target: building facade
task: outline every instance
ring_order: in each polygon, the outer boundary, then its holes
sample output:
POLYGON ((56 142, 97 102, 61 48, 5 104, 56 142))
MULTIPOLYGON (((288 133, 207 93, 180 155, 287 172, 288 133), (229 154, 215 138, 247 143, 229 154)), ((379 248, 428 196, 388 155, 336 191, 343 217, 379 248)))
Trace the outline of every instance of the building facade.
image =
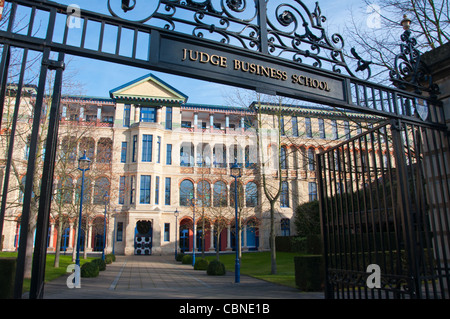
MULTIPOLYGON (((263 188, 274 194, 279 190, 280 194, 276 204, 275 231, 278 236, 296 235, 292 219, 296 207, 304 202, 317 199, 315 154, 357 134, 370 127, 378 119, 365 115, 321 107, 277 105, 266 103, 254 103, 247 108, 188 103, 188 96, 155 76, 149 74, 110 91, 110 98, 63 96, 61 103, 60 145, 55 172, 54 195, 48 239, 48 250, 72 251, 76 245, 81 178, 77 160, 85 152, 92 162, 84 183, 82 231, 81 237, 85 251, 100 251, 106 238, 106 252, 129 255, 136 254, 174 254, 175 242, 178 251, 215 251, 217 247, 221 251, 234 250, 236 245, 235 224, 235 189, 238 189, 239 218, 241 222, 241 245, 243 250, 268 250, 270 226, 269 205, 263 188), (231 167, 236 162, 241 168, 241 175, 235 188, 235 179, 231 176, 231 167), (262 138, 257 140, 258 130, 262 138), (263 183, 263 174, 267 183, 263 183)), ((3 250, 12 251, 17 249, 20 226, 21 200, 28 155, 27 133, 30 129, 32 113, 24 106, 18 129, 19 135, 14 144, 14 174, 10 179, 4 228, 3 250)), ((2 127, 2 147, 6 152, 8 144, 7 114, 2 127)), ((33 105, 33 88, 23 99, 25 105, 33 105)), ((12 85, 9 92, 14 95, 12 85)))

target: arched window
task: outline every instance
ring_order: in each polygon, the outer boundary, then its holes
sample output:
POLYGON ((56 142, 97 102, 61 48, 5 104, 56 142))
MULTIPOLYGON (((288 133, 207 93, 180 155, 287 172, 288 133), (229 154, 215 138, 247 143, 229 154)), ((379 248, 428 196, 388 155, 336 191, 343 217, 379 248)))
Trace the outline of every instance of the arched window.
POLYGON ((282 218, 284 219, 281 219, 281 236, 290 236, 290 219, 286 218, 282 218))
MULTIPOLYGON (((239 207, 243 207, 244 199, 244 190, 242 184, 238 182, 237 188, 237 192, 238 202, 239 207)), ((230 186, 230 206, 233 207, 235 206, 235 182, 233 181, 230 186)))
POLYGON ((287 150, 285 146, 282 146, 280 150, 280 159, 281 169, 287 169, 288 164, 287 161, 287 150))
POLYGON ((86 151, 86 156, 91 159, 93 159, 95 155, 95 142, 93 138, 91 137, 84 137, 80 139, 79 148, 79 157, 82 157, 84 153, 85 149, 86 151))
POLYGON ((214 183, 213 204, 214 207, 223 207, 227 206, 228 200, 228 193, 227 188, 225 183, 221 181, 216 181, 218 182, 214 183))
MULTIPOLYGON (((85 177, 84 181, 83 194, 83 202, 86 203, 91 203, 92 183, 89 177, 85 177)), ((77 203, 80 201, 81 185, 82 181, 82 177, 80 176, 77 181, 76 201, 77 203)))
POLYGON ((97 156, 96 158, 98 163, 104 163, 102 164, 111 163, 112 155, 112 140, 109 138, 100 138, 97 144, 97 156))
POLYGON ((104 177, 100 177, 95 180, 94 191, 94 204, 103 204, 105 203, 105 199, 104 197, 106 194, 110 195, 110 183, 108 178, 104 177))
POLYGON ((198 183, 197 188, 197 197, 200 202, 201 207, 208 207, 210 206, 211 198, 211 188, 210 183, 204 180, 198 183))
POLYGON ((59 181, 58 184, 57 188, 58 192, 58 201, 60 201, 60 204, 72 204, 73 196, 73 186, 74 188, 72 177, 68 176, 59 181))
POLYGON ((246 206, 249 207, 256 207, 258 204, 258 195, 257 184, 253 182, 250 182, 246 184, 245 192, 246 200, 246 206))
POLYGON ((194 198, 194 186, 192 182, 192 181, 186 179, 181 182, 180 187, 180 198, 179 202, 180 206, 190 206, 191 204, 191 199, 194 198))
POLYGON ((280 205, 282 207, 289 207, 289 194, 288 183, 287 181, 283 181, 281 185, 280 205))

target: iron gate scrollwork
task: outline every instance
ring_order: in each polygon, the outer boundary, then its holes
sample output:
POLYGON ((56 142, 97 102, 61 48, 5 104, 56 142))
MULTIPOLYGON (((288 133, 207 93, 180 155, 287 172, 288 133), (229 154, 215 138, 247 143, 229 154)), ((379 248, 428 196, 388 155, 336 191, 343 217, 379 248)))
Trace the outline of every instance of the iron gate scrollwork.
POLYGON ((326 273, 326 298, 448 298, 450 251, 448 235, 450 230, 448 204, 450 200, 450 195, 447 177, 450 171, 448 142, 446 132, 430 127, 392 120, 384 123, 337 146, 317 155, 319 191, 323 232, 326 273), (381 288, 369 288, 367 282, 369 274, 367 267, 373 263, 381 267, 381 288))

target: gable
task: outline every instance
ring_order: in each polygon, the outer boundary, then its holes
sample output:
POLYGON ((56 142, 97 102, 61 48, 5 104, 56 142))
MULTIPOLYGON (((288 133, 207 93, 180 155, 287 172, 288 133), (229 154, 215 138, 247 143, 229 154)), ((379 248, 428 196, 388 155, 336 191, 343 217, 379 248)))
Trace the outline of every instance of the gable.
POLYGON ((129 103, 137 102, 145 104, 174 103, 179 104, 187 102, 187 96, 155 76, 151 74, 145 76, 132 81, 110 91, 110 96, 117 101, 129 103))

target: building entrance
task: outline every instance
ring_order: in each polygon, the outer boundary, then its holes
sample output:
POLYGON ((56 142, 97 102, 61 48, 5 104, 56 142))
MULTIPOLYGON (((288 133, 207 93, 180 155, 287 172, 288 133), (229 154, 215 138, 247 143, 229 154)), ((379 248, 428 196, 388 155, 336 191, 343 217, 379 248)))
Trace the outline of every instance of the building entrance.
POLYGON ((134 251, 135 255, 151 255, 152 251, 152 221, 144 220, 146 221, 138 221, 136 224, 135 232, 134 247, 134 251))

